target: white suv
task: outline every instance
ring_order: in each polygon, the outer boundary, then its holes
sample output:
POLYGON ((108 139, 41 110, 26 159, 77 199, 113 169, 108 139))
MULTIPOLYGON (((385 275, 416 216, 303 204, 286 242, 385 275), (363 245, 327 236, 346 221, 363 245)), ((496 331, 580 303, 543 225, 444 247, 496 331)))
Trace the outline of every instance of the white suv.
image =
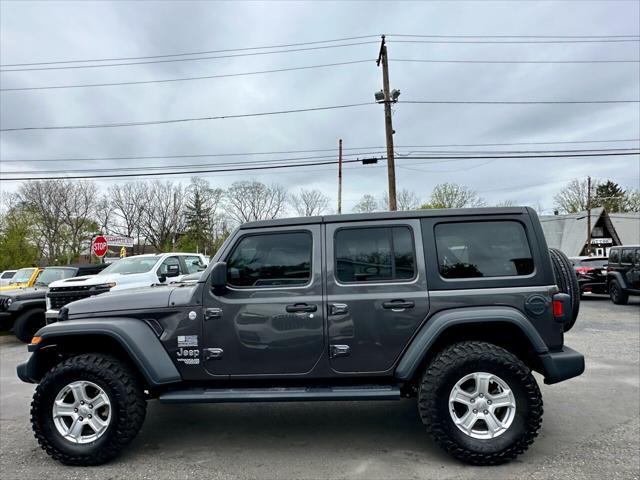
POLYGON ((47 324, 51 318, 56 320, 60 308, 71 302, 110 291, 146 287, 160 283, 169 283, 181 281, 182 277, 204 270, 208 264, 208 258, 201 254, 183 253, 164 253, 133 256, 119 260, 110 265, 97 275, 75 277, 53 282, 49 286, 49 290, 46 297, 46 312, 47 324))

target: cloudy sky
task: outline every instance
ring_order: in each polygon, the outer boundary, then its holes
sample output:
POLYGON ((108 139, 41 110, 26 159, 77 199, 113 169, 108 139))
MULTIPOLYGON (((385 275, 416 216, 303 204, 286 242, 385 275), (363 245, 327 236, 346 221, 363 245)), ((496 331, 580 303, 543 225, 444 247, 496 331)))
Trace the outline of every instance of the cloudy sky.
MULTIPOLYGON (((1 69, 31 68, 6 65, 86 59, 117 59, 300 43, 381 34, 531 36, 640 35, 640 14, 638 1, 496 2, 149 2, 15 2, 1 1, 1 69)), ((381 72, 374 61, 379 50, 376 37, 334 43, 364 43, 359 45, 272 54, 108 67, 0 72, 1 89, 141 81, 230 74, 363 60, 370 62, 276 73, 162 83, 0 92, 2 128, 116 123, 241 114, 369 102, 381 87, 381 72)), ((345 148, 384 146, 383 106, 372 104, 359 107, 283 115, 113 128, 1 132, 0 164, 3 174, 12 171, 46 172, 82 169, 235 162, 335 154, 328 152, 252 157, 227 157, 66 162, 11 162, 16 160, 186 155, 332 149, 342 137, 345 148)), ((636 100, 640 97, 639 63, 526 64, 436 63, 396 62, 400 59, 524 61, 593 60, 639 60, 639 42, 522 43, 402 43, 397 40, 422 40, 426 38, 389 36, 391 87, 401 89, 400 101, 523 101, 636 100)), ((639 104, 535 105, 397 104, 393 110, 397 154, 430 150, 521 150, 607 148, 638 148, 640 142, 435 148, 409 146, 640 139, 639 104)), ((553 193, 571 178, 610 178, 629 188, 638 188, 640 169, 638 155, 587 158, 470 160, 446 161, 397 159, 397 187, 416 191, 425 201, 434 184, 453 181, 476 189, 489 203, 507 200, 551 209, 553 193)), ((337 186, 335 164, 273 171, 203 174, 215 186, 226 187, 235 180, 250 179, 281 183, 290 188, 319 188, 335 199, 337 186)), ((343 210, 349 211, 364 192, 382 197, 386 191, 386 164, 367 166, 354 163, 345 167, 343 210)), ((18 182, 1 182, 2 190, 15 190, 18 182)), ((120 180, 100 180, 104 188, 120 180)), ((188 181, 188 176, 171 176, 173 180, 188 181)), ((74 63, 38 67, 87 65, 74 63)), ((164 60, 190 57, 160 57, 164 60)))

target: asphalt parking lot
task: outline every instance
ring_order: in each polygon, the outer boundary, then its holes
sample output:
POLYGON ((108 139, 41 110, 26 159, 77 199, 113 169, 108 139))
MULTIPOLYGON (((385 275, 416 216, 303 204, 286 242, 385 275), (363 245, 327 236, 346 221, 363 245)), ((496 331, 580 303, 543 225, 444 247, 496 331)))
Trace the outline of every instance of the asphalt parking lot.
POLYGON ((0 477, 4 479, 32 479, 55 478, 76 479, 283 478, 393 478, 398 479, 561 478, 628 479, 640 477, 640 364, 640 300, 634 297, 627 306, 615 306, 605 297, 592 297, 583 301, 578 322, 566 338, 566 343, 586 354, 587 368, 584 376, 549 387, 538 377, 545 401, 543 428, 536 442, 528 452, 509 464, 497 467, 470 467, 447 457, 426 435, 418 417, 415 401, 372 403, 332 403, 189 405, 180 407, 150 403, 145 424, 140 434, 124 454, 108 465, 89 468, 68 468, 51 460, 37 445, 29 425, 29 405, 34 386, 19 382, 15 375, 15 366, 27 358, 26 347, 9 336, 0 337, 0 477))

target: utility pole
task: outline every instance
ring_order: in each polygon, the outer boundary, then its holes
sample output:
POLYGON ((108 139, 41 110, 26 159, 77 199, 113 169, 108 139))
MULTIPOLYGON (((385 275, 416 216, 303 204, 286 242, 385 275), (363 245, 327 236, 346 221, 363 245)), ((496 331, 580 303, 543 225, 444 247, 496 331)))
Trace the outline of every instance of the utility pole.
MULTIPOLYGON (((390 92, 387 50, 385 39, 385 35, 382 35, 380 50, 377 62, 378 67, 382 63, 383 79, 384 109, 385 115, 386 145, 387 152, 388 184, 389 210, 393 211, 397 210, 396 197, 395 163, 394 158, 393 133, 391 105, 392 101, 398 101, 396 96, 395 100, 392 100, 390 92)), ((396 94, 399 95, 399 90, 396 94)))
POLYGON ((342 205, 342 139, 339 139, 339 150, 338 173, 338 204, 337 213, 341 215, 342 205))
POLYGON ((588 176, 588 180, 587 203, 587 245, 586 254, 589 256, 591 253, 591 234, 592 230, 591 225, 591 178, 592 177, 588 176))

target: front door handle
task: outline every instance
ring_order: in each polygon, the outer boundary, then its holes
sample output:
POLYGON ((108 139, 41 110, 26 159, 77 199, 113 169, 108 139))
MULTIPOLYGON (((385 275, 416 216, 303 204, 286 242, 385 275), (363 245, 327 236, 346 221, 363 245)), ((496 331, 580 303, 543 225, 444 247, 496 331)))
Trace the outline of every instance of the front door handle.
POLYGON ((413 308, 415 307, 415 301, 394 300, 392 301, 382 303, 383 308, 392 310, 396 311, 413 308))
POLYGON ((317 311, 317 305, 311 305, 304 303, 296 303, 298 304, 288 305, 286 306, 286 310, 288 313, 305 312, 313 312, 317 311))

